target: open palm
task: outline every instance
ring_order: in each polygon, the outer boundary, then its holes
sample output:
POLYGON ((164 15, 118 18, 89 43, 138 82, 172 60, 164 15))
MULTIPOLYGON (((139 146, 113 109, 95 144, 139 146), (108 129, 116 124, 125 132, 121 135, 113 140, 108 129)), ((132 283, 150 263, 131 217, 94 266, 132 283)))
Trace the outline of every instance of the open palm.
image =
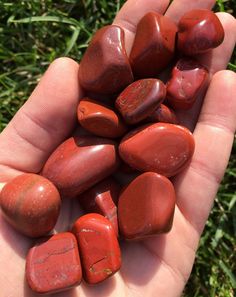
MULTIPOLYGON (((177 195, 177 203, 173 227, 170 233, 162 235, 137 243, 121 243, 122 253, 122 267, 120 272, 103 283, 93 287, 83 284, 72 290, 56 294, 55 296, 81 297, 100 296, 106 297, 111 296, 179 296, 183 289, 190 274, 194 259, 200 235, 203 229, 219 185, 228 162, 236 126, 236 102, 235 98, 236 90, 236 75, 232 72, 224 70, 230 58, 235 44, 236 32, 236 22, 233 17, 225 13, 218 13, 219 17, 225 30, 225 39, 222 45, 209 54, 198 57, 201 62, 210 68, 212 79, 200 112, 201 97, 191 110, 179 115, 181 122, 193 130, 196 143, 196 149, 190 166, 182 173, 173 180, 177 195)), ((60 58, 53 62, 26 103, 19 111, 0 136, 0 179, 1 185, 15 176, 23 172, 39 172, 51 152, 66 138, 71 134, 76 124, 76 108, 79 100, 83 95, 78 82, 79 65, 73 60, 66 58, 60 58)), ((25 255, 34 242, 19 234, 8 225, 0 215, 0 280, 1 296, 27 297, 36 296, 28 287, 24 280, 25 255)), ((124 28, 126 36, 126 46, 129 53, 134 37, 136 25, 140 18, 149 11, 156 11, 167 15, 177 22, 183 13, 194 8, 206 8, 211 9, 216 1, 210 0, 174 0, 167 10, 169 0, 128 0, 115 19, 114 23, 124 28)), ((61 214, 56 227, 56 231, 65 231, 79 215, 79 208, 76 201, 64 201, 61 214)))

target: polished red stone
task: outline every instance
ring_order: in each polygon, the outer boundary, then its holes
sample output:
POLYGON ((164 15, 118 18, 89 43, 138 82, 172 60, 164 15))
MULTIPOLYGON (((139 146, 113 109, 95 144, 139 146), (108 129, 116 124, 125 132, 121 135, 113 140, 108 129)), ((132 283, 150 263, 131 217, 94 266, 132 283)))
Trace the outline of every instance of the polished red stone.
POLYGON ((133 81, 133 75, 125 49, 124 38, 124 32, 122 28, 114 25, 110 25, 102 28, 96 32, 81 61, 79 72, 79 80, 82 87, 91 92, 102 94, 112 94, 120 91, 133 81))
POLYGON ((142 171, 152 171, 168 177, 173 176, 182 171, 188 164, 194 152, 194 139, 191 133, 188 129, 181 126, 165 123, 158 123, 141 127, 136 130, 132 131, 123 138, 119 147, 119 152, 122 159, 135 169, 142 171))
POLYGON ((121 265, 121 257, 119 245, 115 232, 110 222, 106 218, 99 214, 92 213, 83 216, 78 219, 75 223, 73 227, 73 232, 76 236, 78 241, 81 258, 82 265, 83 269, 83 277, 86 282, 90 284, 94 284, 99 283, 106 279, 118 271, 121 265))
POLYGON ((87 212, 98 213, 106 217, 111 223, 117 235, 118 235, 117 209, 118 198, 120 190, 120 187, 116 181, 112 178, 107 178, 80 195, 78 196, 79 202, 83 209, 87 212))
POLYGON ((165 177, 153 172, 147 172, 140 175, 129 184, 122 192, 119 198, 118 211, 118 215, 120 231, 124 238, 128 240, 134 240, 143 239, 150 236, 170 231, 172 224, 175 206, 175 191, 171 182, 165 177))
POLYGON ((172 109, 163 104, 161 104, 154 112, 147 117, 146 121, 149 122, 161 122, 174 124, 178 124, 179 122, 175 113, 172 109))
POLYGON ((179 51, 187 55, 192 56, 199 54, 204 53, 218 46, 223 42, 224 38, 224 31, 223 27, 218 18, 212 11, 205 9, 196 9, 188 12, 183 15, 179 22, 178 27, 179 28, 178 35, 178 47, 179 51))
POLYGON ((66 290, 78 285, 81 281, 82 275, 80 259, 76 238, 72 233, 67 232, 54 235, 47 240, 35 246, 30 249, 26 259, 26 279, 31 289, 36 293, 47 294, 66 290))
POLYGON ((167 85, 167 98, 168 102, 173 108, 178 109, 187 109, 191 108, 198 97, 203 92, 207 85, 208 81, 208 70, 203 66, 199 63, 192 59, 184 58, 179 60, 175 66, 172 71, 172 76, 167 85))
POLYGON ((54 228, 60 211, 61 201, 59 193, 55 186, 48 180, 40 175, 28 173, 16 177, 7 183, 3 188, 0 195, 0 205, 5 219, 16 229, 25 235, 32 237, 39 237, 45 235, 54 228))
POLYGON ((166 16, 164 16, 155 12, 150 12, 145 15, 140 21, 137 26, 137 29, 133 45, 130 56, 130 61, 133 72, 136 77, 154 77, 158 75, 169 64, 172 59, 174 55, 175 47, 175 40, 176 36, 177 28, 173 21, 166 16))
POLYGON ((119 164, 119 159, 117 155, 115 142, 111 140, 97 137, 76 136, 68 139, 64 142, 54 151, 45 164, 42 170, 42 175, 46 177, 54 183, 64 198, 69 198, 77 197, 81 193, 113 173, 117 168, 119 164))
POLYGON ((128 124, 134 124, 139 122, 144 119, 158 107, 165 98, 166 94, 166 88, 162 81, 155 79, 143 79, 134 82, 124 89, 117 99, 115 104, 117 108, 122 115, 125 120, 128 124))
POLYGON ((123 136, 127 130, 127 128, 120 116, 116 114, 113 110, 105 105, 88 98, 83 98, 78 105, 77 114, 79 122, 85 129, 98 136, 106 137, 111 138, 115 138, 123 136))

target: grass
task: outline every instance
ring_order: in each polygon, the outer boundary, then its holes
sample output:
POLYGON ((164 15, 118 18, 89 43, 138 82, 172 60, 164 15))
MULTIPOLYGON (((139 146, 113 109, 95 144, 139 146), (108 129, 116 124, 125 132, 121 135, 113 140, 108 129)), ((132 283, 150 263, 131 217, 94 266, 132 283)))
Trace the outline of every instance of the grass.
MULTIPOLYGON (((60 1, 46 0, 16 1, 11 0, 7 1, 0 1, 0 85, 0 131, 4 128, 19 108, 25 101, 50 63, 57 57, 66 55, 76 60, 80 59, 93 33, 100 27, 111 22, 117 12, 125 1, 121 0, 112 1, 108 0, 66 0, 60 1)), ((193 271, 184 294, 185 297, 198 297, 202 296, 211 297, 233 297, 236 289, 236 259, 235 255, 236 239, 236 142, 235 142, 228 168, 216 198, 214 206, 202 237, 193 271)), ((218 0, 215 7, 215 11, 227 11, 234 15, 236 11, 236 0, 218 0)), ((236 55, 234 54, 229 65, 229 69, 236 70, 236 55)))

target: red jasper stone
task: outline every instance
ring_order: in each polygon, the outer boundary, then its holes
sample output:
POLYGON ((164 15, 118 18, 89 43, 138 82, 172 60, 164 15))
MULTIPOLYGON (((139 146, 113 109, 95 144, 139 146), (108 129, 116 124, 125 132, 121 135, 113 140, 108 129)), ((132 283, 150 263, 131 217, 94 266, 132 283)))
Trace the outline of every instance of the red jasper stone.
POLYGON ((82 87, 91 92, 102 94, 110 94, 117 93, 133 81, 133 75, 125 49, 124 38, 124 32, 122 28, 114 25, 110 25, 102 28, 96 32, 81 61, 79 72, 79 80, 82 87))
POLYGON ((173 108, 178 109, 187 109, 191 108, 198 97, 207 85, 208 79, 208 70, 198 62, 192 59, 185 58, 179 60, 176 65, 173 69, 171 78, 167 84, 167 96, 168 102, 173 108))
POLYGON ((183 15, 178 24, 179 29, 178 36, 178 50, 187 55, 192 56, 198 54, 204 53, 218 46, 223 42, 224 38, 224 30, 222 25, 220 21, 216 15, 212 11, 205 9, 196 9, 190 11, 183 15))
POLYGON ((75 223, 72 232, 76 235, 78 242, 81 255, 81 259, 83 270, 83 277, 86 282, 90 284, 95 284, 100 282, 106 279, 118 271, 121 265, 121 257, 119 245, 115 232, 110 222, 104 217, 99 214, 92 213, 83 216, 78 219, 75 223))
POLYGON ((144 119, 158 107, 165 98, 166 94, 166 88, 162 81, 155 79, 143 79, 134 82, 124 89, 117 99, 115 104, 117 108, 122 115, 125 120, 128 124, 134 124, 139 122, 144 119))
POLYGON ((121 233, 126 240, 134 240, 143 239, 149 236, 170 231, 172 224, 175 206, 175 192, 172 183, 165 177, 153 172, 147 172, 140 175, 129 184, 122 192, 119 198, 118 213, 119 224, 121 233))
POLYGON ((139 128, 127 134, 122 140, 119 147, 119 152, 122 159, 135 169, 142 171, 152 171, 168 177, 175 175, 184 169, 188 164, 194 152, 194 139, 191 133, 188 129, 181 126, 165 123, 155 123, 157 124, 147 125, 139 128))
POLYGON ((174 56, 175 46, 175 41, 177 30, 177 28, 173 21, 166 16, 164 16, 155 12, 150 12, 145 15, 140 21, 137 26, 137 29, 133 45, 130 56, 130 61, 133 72, 135 76, 140 77, 154 77, 158 75, 169 63, 174 56))
POLYGON ((115 171, 119 165, 119 159, 117 155, 115 142, 108 139, 100 138, 96 137, 76 136, 68 139, 64 142, 54 151, 45 164, 42 170, 42 175, 46 177, 56 185, 63 197, 68 198, 76 197, 81 193, 97 183, 107 177, 115 171))
POLYGON ((154 112, 147 117, 146 121, 149 122, 162 122, 167 123, 178 124, 179 122, 177 118, 177 117, 172 109, 163 104, 161 104, 154 112))
POLYGON ((118 235, 117 209, 118 198, 120 190, 120 187, 116 181, 112 178, 108 178, 97 184, 85 192, 81 194, 78 198, 79 202, 83 209, 87 212, 98 213, 106 217, 111 223, 117 235, 118 235))
POLYGON ((26 277, 28 284, 33 291, 37 293, 46 294, 62 291, 69 289, 77 285, 81 282, 82 274, 80 259, 76 238, 72 233, 67 232, 54 235, 47 240, 35 246, 30 249, 26 259, 26 277))
POLYGON ((98 136, 106 137, 111 138, 115 138, 123 136, 127 130, 127 128, 124 123, 120 116, 119 116, 110 108, 105 105, 88 98, 83 98, 79 103, 77 111, 78 119, 80 123, 85 129, 98 136))
POLYGON ((3 215, 10 225, 11 225, 21 233, 30 237, 39 237, 45 235, 54 228, 60 211, 61 201, 59 193, 55 186, 48 180, 40 175, 28 173, 16 177, 5 185, 2 190, 0 196, 0 203, 3 215))

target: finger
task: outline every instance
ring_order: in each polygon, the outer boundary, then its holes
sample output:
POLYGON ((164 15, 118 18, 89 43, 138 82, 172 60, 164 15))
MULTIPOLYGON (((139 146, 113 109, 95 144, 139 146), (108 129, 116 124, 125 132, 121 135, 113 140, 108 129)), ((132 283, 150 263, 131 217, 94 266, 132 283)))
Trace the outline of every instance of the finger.
POLYGON ((212 73, 222 70, 226 68, 234 49, 236 41, 236 19, 231 15, 227 13, 217 13, 217 15, 221 22, 224 29, 225 35, 223 43, 218 47, 213 50, 209 53, 200 55, 198 58, 199 62, 206 66, 210 71, 212 73))
POLYGON ((170 1, 168 0, 156 1, 158 0, 128 0, 123 6, 119 12, 114 20, 113 24, 117 25, 123 28, 125 32, 125 41, 127 53, 129 54, 132 46, 136 29, 137 24, 142 17, 147 13, 151 11, 154 11, 163 14, 166 10, 168 6, 170 1))
POLYGON ((70 134, 76 122, 76 108, 78 101, 82 94, 78 82, 78 73, 79 65, 74 61, 67 58, 61 58, 54 61, 44 75, 36 88, 24 106, 20 109, 6 128, 0 135, 0 164, 6 168, 10 167, 9 170, 5 170, 6 174, 5 178, 14 172, 11 168, 22 171, 38 172, 52 151, 61 142, 70 134))
MULTIPOLYGON (((234 17, 229 14, 225 13, 217 13, 218 16, 223 26, 225 33, 225 37, 223 42, 220 46, 213 50, 208 54, 203 54, 197 57, 200 63, 206 66, 209 70, 210 76, 216 72, 225 69, 229 61, 235 46, 236 38, 236 21, 234 17)), ((193 132, 202 104, 202 100, 204 96, 205 90, 204 90, 198 97, 194 105, 190 110, 186 111, 181 111, 177 112, 177 117, 181 120, 181 124, 187 127, 193 132)))
POLYGON ((228 163, 229 158, 233 142, 236 125, 236 102, 235 98, 236 90, 236 73, 226 70, 217 73, 214 75, 206 96, 205 100, 194 134, 196 145, 195 153, 189 168, 174 180, 178 199, 177 204, 184 215, 200 234, 207 219, 220 183, 228 163))
POLYGON ((197 0, 199 1, 193 0, 174 0, 169 7, 165 15, 169 16, 169 17, 177 23, 183 14, 184 14, 188 11, 192 10, 193 9, 212 9, 212 8, 215 4, 216 1, 214 0, 197 0))

